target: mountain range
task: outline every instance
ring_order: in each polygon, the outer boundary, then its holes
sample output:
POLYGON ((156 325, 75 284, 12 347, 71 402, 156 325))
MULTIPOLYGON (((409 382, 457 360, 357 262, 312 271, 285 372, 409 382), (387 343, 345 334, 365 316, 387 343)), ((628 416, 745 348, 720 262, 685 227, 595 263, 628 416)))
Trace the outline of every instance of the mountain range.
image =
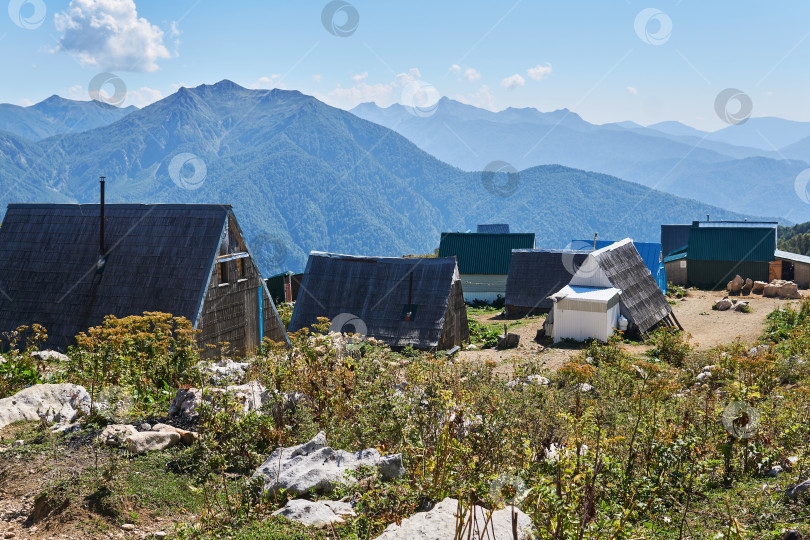
POLYGON ((66 133, 77 133, 110 124, 137 109, 133 106, 121 108, 99 101, 80 101, 67 99, 54 95, 39 103, 26 107, 8 104, 0 104, 0 131, 5 131, 33 141, 38 141, 51 136, 66 133))
MULTIPOLYGON (((111 123, 76 133, 70 131, 83 122, 99 122, 96 108, 62 123, 62 130, 39 140, 22 136, 25 121, 16 125, 17 132, 0 131, 0 205, 12 202, 97 202, 99 175, 107 176, 107 202, 231 204, 264 273, 303 269, 309 250, 381 255, 434 252, 442 231, 474 230, 477 223, 507 222, 514 231, 536 232, 538 247, 563 247, 573 238, 588 237, 598 232, 601 238, 632 237, 640 241, 657 241, 660 223, 688 222, 709 214, 717 218, 742 219, 743 215, 602 174, 558 165, 536 166, 512 174, 465 171, 437 159, 397 132, 293 90, 249 90, 227 81, 183 89, 142 109, 116 111, 122 116, 111 123)), ((578 121, 569 114, 560 113, 561 124, 578 121)))
POLYGON ((747 214, 772 214, 794 221, 810 221, 810 207, 794 193, 794 183, 797 175, 810 167, 810 123, 773 118, 755 118, 708 134, 678 122, 666 122, 645 127, 631 122, 597 125, 589 123, 570 110, 565 109, 544 113, 532 108, 510 108, 495 113, 444 97, 430 109, 420 110, 397 104, 384 108, 366 102, 351 110, 354 114, 397 131, 430 154, 464 170, 480 170, 493 161, 505 161, 518 170, 544 164, 556 164, 605 173, 671 193, 747 214))

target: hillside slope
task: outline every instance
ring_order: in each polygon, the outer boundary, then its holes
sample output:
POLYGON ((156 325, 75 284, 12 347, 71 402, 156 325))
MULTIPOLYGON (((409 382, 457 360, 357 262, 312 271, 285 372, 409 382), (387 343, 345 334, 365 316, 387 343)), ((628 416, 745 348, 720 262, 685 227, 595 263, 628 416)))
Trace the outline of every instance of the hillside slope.
POLYGON ((639 240, 655 240, 661 222, 686 222, 709 213, 720 218, 742 216, 605 175, 557 166, 534 167, 508 179, 504 174, 491 179, 488 190, 481 173, 464 172, 434 158, 397 133, 295 91, 245 89, 229 81, 183 90, 110 124, 81 134, 59 135, 36 143, 14 139, 17 145, 0 152, 0 162, 10 169, 0 177, 0 185, 13 184, 9 175, 26 174, 24 163, 36 163, 36 170, 25 179, 30 192, 2 197, 2 204, 53 197, 91 203, 97 200, 97 176, 108 176, 108 202, 191 203, 231 203, 264 272, 303 268, 309 250, 386 255, 433 252, 443 230, 471 230, 480 222, 510 222, 515 230, 537 232, 539 246, 563 247, 573 238, 598 233, 603 237, 631 236, 639 240), (185 181, 169 172, 172 161, 185 152, 200 157, 179 170, 185 181))

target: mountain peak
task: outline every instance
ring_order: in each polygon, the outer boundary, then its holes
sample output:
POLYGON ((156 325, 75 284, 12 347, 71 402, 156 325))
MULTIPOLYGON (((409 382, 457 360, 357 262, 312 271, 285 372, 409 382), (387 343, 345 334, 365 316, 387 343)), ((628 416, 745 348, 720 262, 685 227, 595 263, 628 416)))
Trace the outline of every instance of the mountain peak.
POLYGON ((74 101, 62 97, 58 95, 54 94, 43 100, 31 106, 31 107, 46 106, 56 106, 63 105, 69 102, 74 101))
POLYGON ((228 79, 224 79, 212 85, 201 85, 196 88, 209 86, 213 89, 221 91, 246 90, 246 88, 241 86, 234 82, 228 79))

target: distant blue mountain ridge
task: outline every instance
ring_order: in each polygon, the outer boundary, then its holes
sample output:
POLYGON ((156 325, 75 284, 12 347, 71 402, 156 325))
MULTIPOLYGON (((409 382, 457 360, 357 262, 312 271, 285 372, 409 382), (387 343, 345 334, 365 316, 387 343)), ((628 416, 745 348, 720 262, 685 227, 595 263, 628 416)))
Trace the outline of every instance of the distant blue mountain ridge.
MULTIPOLYGON (((536 232, 538 247, 564 247, 573 238, 593 236, 657 241, 660 223, 688 222, 710 214, 716 218, 741 219, 752 216, 666 193, 605 174, 555 164, 527 168, 516 174, 468 172, 437 159, 397 132, 293 90, 250 90, 226 80, 215 84, 183 89, 142 109, 117 111, 118 120, 80 132, 59 132, 37 141, 6 130, 0 134, 0 205, 16 202, 97 202, 99 174, 107 177, 107 202, 150 203, 221 203, 233 206, 252 251, 266 274, 287 270, 302 271, 309 251, 318 250, 354 254, 393 255, 434 253, 442 231, 474 230, 478 223, 510 223, 515 232, 536 232)), ((588 125, 572 113, 558 112, 552 117, 522 109, 496 114, 459 105, 457 115, 468 115, 464 122, 513 128, 530 125, 519 121, 527 115, 551 119, 575 134, 589 131, 588 125)), ((83 117, 68 103, 73 126, 99 121, 93 108, 83 117)), ((677 157, 662 152, 661 160, 677 157)), ((55 107, 48 114, 59 120, 55 107)))

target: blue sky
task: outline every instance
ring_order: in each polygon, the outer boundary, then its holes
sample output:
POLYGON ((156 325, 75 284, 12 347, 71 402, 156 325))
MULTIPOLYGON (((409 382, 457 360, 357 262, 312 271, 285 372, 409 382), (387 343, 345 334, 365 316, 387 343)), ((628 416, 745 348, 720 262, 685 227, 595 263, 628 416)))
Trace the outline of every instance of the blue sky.
POLYGON ((645 124, 674 119, 708 131, 725 127, 713 109, 716 95, 726 88, 738 88, 751 97, 754 116, 774 116, 810 122, 806 93, 810 61, 810 3, 792 3, 666 1, 653 4, 633 1, 541 2, 420 1, 394 2, 351 0, 331 19, 339 29, 353 9, 360 22, 345 36, 332 35, 321 21, 326 1, 280 2, 276 1, 150 0, 10 0, 7 16, 0 10, 0 53, 4 83, 0 88, 0 102, 32 104, 53 94, 88 100, 88 83, 99 72, 112 72, 126 83, 128 104, 142 106, 174 92, 178 88, 229 79, 248 87, 297 89, 339 107, 350 108, 363 100, 385 105, 408 99, 415 83, 433 97, 442 95, 498 111, 507 107, 535 107, 542 111, 570 108, 592 123, 630 120, 645 124))

